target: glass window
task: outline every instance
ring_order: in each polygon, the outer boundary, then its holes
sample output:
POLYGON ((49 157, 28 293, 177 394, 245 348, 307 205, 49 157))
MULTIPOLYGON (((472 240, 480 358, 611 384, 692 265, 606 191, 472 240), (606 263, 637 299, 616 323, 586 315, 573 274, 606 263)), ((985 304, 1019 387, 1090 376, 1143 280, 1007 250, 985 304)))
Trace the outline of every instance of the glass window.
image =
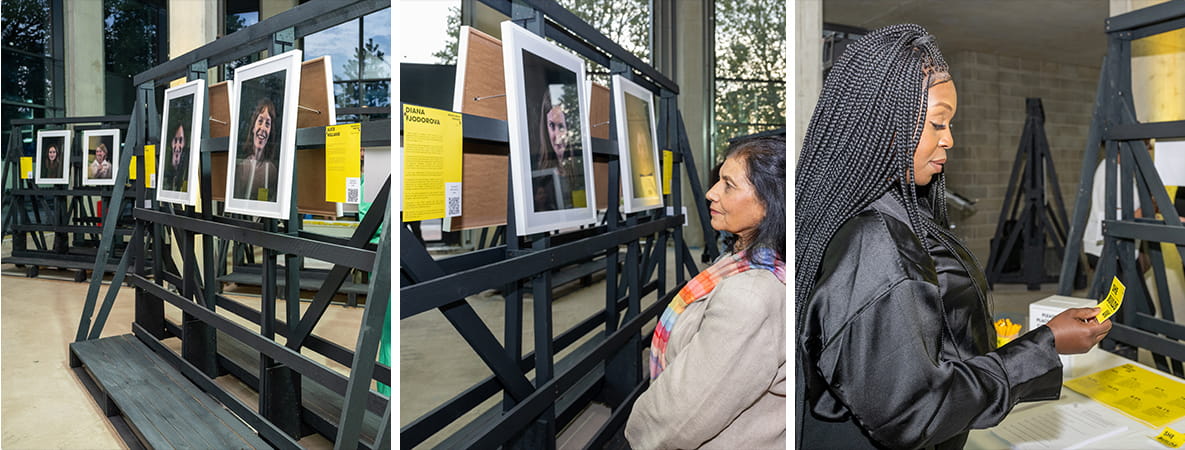
POLYGON ((137 94, 131 80, 135 75, 148 70, 167 59, 167 38, 165 30, 167 11, 162 1, 143 0, 104 0, 104 55, 106 71, 105 90, 106 113, 111 114, 130 114, 137 94))
POLYGON ((717 0, 715 4, 714 114, 712 136, 713 153, 718 159, 726 149, 731 138, 785 127, 785 73, 786 69, 785 50, 786 9, 783 0, 717 0))
MULTIPOLYGON (((3 31, 0 40, 3 61, 2 80, 3 122, 0 126, 6 147, 11 131, 10 120, 62 116, 64 99, 61 80, 65 75, 60 50, 55 51, 55 40, 52 34, 55 19, 60 22, 60 2, 47 0, 5 0, 1 3, 0 19, 3 31)), ((33 155, 33 127, 24 127, 21 131, 21 145, 26 155, 33 155)))
MULTIPOLYGON (((335 108, 376 107, 390 107, 391 49, 391 12, 388 8, 304 37, 304 55, 306 60, 328 55, 331 57, 334 84, 335 108)), ((359 120, 358 115, 338 113, 338 120, 359 120)), ((389 117, 389 115, 378 116, 370 115, 371 118, 389 117)))
MULTIPOLYGON (((651 61, 650 31, 652 14, 650 0, 612 0, 607 2, 599 0, 558 0, 560 4, 626 50, 648 63, 651 61)), ((586 59, 586 69, 589 79, 606 86, 610 84, 609 69, 586 59)))

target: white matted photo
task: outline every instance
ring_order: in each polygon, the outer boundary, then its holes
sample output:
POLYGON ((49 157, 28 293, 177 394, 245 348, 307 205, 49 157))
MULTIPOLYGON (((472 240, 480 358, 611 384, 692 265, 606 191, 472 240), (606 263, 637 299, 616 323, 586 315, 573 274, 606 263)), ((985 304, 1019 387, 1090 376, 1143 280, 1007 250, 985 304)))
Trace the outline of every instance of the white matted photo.
POLYGON ((225 212, 280 219, 289 217, 292 191, 292 176, 294 164, 297 105, 300 77, 301 50, 294 50, 235 69, 231 96, 232 100, 225 212))
POLYGON ((198 79, 166 90, 164 96, 164 103, 161 135, 161 141, 157 153, 158 157, 155 183, 158 201, 194 206, 197 201, 200 146, 201 142, 202 122, 205 116, 205 80, 198 79))
POLYGON ((69 184, 70 166, 70 142, 73 133, 69 130, 56 130, 52 131, 38 131, 36 147, 35 184, 69 184))
POLYGON ((652 93, 639 85, 618 74, 612 77, 614 111, 617 129, 617 144, 622 176, 623 207, 626 214, 662 207, 661 180, 662 169, 657 147, 655 119, 652 93))
POLYGON ((119 173, 120 129, 108 129, 104 130, 87 130, 82 133, 82 146, 84 158, 84 166, 82 175, 83 185, 114 185, 116 175, 119 173))
POLYGON ((590 138, 588 126, 589 108, 583 61, 578 57, 510 22, 502 22, 504 70, 506 80, 512 187, 515 210, 516 234, 520 236, 595 223, 596 218, 590 138), (560 185, 558 191, 546 176, 534 177, 534 172, 553 168, 560 185))

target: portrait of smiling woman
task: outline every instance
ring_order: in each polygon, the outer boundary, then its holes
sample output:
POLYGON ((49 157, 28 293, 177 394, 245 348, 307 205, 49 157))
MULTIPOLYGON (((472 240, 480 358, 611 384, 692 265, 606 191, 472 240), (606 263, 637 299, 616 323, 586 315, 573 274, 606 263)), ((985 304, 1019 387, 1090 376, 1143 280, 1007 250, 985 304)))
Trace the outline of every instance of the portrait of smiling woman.
POLYGON ((795 192, 796 448, 962 448, 971 429, 995 426, 1019 402, 1055 399, 1061 392, 1062 368, 1058 354, 1084 353, 1104 338, 1112 323, 1094 320, 1098 308, 1071 309, 998 349, 991 321, 990 300, 983 271, 966 246, 951 232, 945 206, 945 167, 960 160, 951 130, 959 106, 955 83, 933 37, 918 25, 893 25, 870 33, 849 46, 830 71, 807 131, 797 169, 795 192))
POLYGON ((266 97, 258 100, 247 121, 247 127, 240 140, 239 161, 236 173, 234 194, 236 198, 265 201, 274 201, 277 192, 278 174, 278 154, 274 149, 274 141, 272 137, 273 123, 276 118, 276 105, 266 97))
POLYGON ((624 435, 635 449, 676 448, 784 448, 786 427, 785 276, 785 139, 773 137, 739 141, 730 147, 720 171, 720 180, 707 193, 713 229, 729 232, 733 237, 726 242, 728 252, 687 283, 678 293, 660 317, 652 339, 649 388, 635 401, 624 435))

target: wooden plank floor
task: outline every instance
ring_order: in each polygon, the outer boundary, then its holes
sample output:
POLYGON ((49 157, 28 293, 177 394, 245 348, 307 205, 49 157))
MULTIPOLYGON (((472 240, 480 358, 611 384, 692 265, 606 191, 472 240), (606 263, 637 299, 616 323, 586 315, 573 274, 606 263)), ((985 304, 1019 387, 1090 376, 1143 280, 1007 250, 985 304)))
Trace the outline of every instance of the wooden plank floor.
MULTIPOLYGON (((272 448, 248 427, 211 397, 199 389, 165 361, 153 353, 131 334, 73 343, 70 347, 100 388, 115 406, 146 446, 153 448, 272 448)), ((106 399, 98 398, 101 406, 106 399)))

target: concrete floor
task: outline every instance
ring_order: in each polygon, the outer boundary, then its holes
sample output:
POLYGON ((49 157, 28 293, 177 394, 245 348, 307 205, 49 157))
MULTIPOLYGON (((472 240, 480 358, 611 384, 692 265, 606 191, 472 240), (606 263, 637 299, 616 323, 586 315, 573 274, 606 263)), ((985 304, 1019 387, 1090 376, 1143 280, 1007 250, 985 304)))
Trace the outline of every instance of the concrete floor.
MULTIPOLYGON (((25 278, 23 270, 6 263, 0 270, 0 366, 0 449, 78 448, 125 448, 122 441, 68 365, 68 342, 73 342, 89 283, 74 283, 70 272, 42 269, 40 278, 25 278)), ((363 309, 332 305, 315 330, 315 334, 349 348, 355 346, 363 309)), ((109 336, 130 333, 134 314, 133 289, 122 288, 101 336, 109 336)), ((219 384, 252 406, 259 402, 255 393, 228 375, 216 379, 219 384)), ((332 448, 332 443, 315 434, 301 440, 300 444, 308 448, 332 448)), ((348 368, 305 350, 305 355, 342 373, 348 373, 348 368)), ((258 296, 230 294, 236 299, 259 308, 258 296)), ((180 321, 180 311, 166 305, 166 317, 175 322, 180 321)), ((250 329, 259 329, 234 315, 225 315, 250 329)), ((176 351, 180 349, 177 338, 164 341, 176 351)), ((282 300, 277 302, 277 312, 285 311, 282 300)))

